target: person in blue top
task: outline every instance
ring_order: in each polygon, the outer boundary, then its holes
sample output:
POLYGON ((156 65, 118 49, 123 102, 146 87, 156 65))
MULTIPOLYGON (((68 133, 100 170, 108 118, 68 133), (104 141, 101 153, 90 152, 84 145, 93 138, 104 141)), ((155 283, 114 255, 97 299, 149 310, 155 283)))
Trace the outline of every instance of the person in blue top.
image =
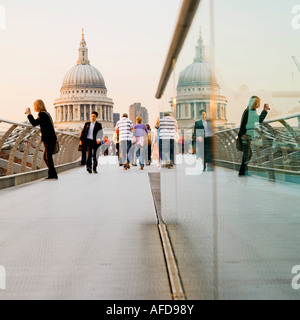
POLYGON ((137 152, 138 156, 139 156, 140 170, 143 170, 145 165, 145 158, 146 148, 148 148, 148 129, 146 124, 142 124, 143 119, 140 116, 136 118, 136 124, 134 127, 133 135, 135 136, 136 140, 136 144, 135 151, 133 152, 137 152))

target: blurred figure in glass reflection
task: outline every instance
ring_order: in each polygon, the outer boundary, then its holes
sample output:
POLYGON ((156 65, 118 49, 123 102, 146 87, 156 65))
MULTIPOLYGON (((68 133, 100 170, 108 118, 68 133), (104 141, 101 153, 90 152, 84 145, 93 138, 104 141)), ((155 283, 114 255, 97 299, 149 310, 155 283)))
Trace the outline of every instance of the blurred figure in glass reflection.
POLYGON ((197 159, 202 158, 203 162, 203 167, 204 165, 203 171, 212 171, 213 169, 212 143, 213 132, 212 129, 211 121, 207 120, 207 115, 205 110, 201 110, 200 113, 202 119, 195 123, 194 130, 193 141, 196 155, 197 159))
POLYGON ((243 153, 242 162, 239 172, 239 176, 248 176, 248 163, 250 162, 252 155, 251 144, 253 140, 258 136, 255 129, 257 124, 263 122, 267 115, 270 109, 268 104, 265 104, 262 112, 259 117, 256 110, 260 108, 261 100, 258 96, 251 97, 247 108, 244 112, 242 116, 240 130, 238 136, 242 143, 242 149, 243 153))
POLYGON ((152 141, 152 152, 151 156, 152 160, 157 160, 157 167, 160 167, 160 163, 159 146, 159 118, 158 118, 155 125, 154 134, 152 141))
POLYGON ((148 150, 147 154, 148 164, 146 164, 150 166, 152 161, 151 157, 152 149, 152 132, 150 124, 147 124, 148 134, 148 150))
POLYGON ((163 118, 159 120, 159 148, 160 160, 164 160, 167 164, 166 165, 168 169, 173 169, 175 162, 175 142, 178 131, 178 125, 176 119, 171 116, 171 113, 165 113, 164 117, 163 118))

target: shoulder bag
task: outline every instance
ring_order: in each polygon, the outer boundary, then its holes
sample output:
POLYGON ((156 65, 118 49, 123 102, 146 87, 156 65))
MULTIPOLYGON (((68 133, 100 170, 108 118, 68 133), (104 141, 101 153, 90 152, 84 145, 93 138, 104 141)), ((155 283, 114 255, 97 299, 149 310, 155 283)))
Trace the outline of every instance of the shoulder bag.
POLYGON ((242 142, 240 138, 238 137, 237 136, 236 143, 236 149, 239 151, 243 151, 242 146, 242 142))
MULTIPOLYGON (((57 139, 53 148, 52 153, 53 155, 59 153, 60 149, 60 146, 58 141, 57 139)), ((48 116, 52 124, 54 130, 54 125, 51 115, 47 112, 45 112, 48 116)))

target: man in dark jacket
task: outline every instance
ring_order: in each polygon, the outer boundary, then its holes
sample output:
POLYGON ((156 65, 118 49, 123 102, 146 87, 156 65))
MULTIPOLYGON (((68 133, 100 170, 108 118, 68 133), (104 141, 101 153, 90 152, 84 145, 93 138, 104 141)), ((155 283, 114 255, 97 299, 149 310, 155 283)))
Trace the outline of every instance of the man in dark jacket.
POLYGON ((97 159, 97 151, 101 144, 101 140, 103 137, 102 125, 98 122, 96 121, 98 117, 98 113, 96 112, 92 112, 91 117, 91 121, 86 123, 81 133, 80 140, 82 145, 86 147, 88 155, 87 164, 87 171, 91 174, 92 172, 97 173, 98 160, 97 159), (92 159, 93 160, 93 167, 92 165, 92 159))
POLYGON ((208 171, 212 171, 213 169, 212 145, 212 140, 213 134, 212 129, 211 122, 207 120, 207 115, 205 110, 201 110, 200 112, 201 116, 202 119, 195 123, 193 138, 194 147, 195 149, 197 159, 198 158, 203 158, 203 164, 204 166, 203 171, 206 171, 206 167, 208 171), (201 156, 201 151, 204 150, 204 155, 201 156))

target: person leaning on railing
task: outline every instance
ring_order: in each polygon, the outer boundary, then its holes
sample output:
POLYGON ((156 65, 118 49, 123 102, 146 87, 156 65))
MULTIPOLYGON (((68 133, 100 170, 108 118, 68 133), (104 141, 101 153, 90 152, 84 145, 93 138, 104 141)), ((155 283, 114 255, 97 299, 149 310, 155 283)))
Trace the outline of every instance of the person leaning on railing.
POLYGON ((243 153, 242 162, 239 173, 239 177, 248 175, 248 163, 250 162, 252 155, 251 144, 252 140, 256 138, 256 124, 263 122, 267 115, 270 109, 268 104, 264 104, 264 109, 259 117, 256 110, 260 107, 261 100, 258 96, 253 96, 250 100, 249 104, 247 108, 244 112, 242 116, 240 130, 238 136, 242 144, 242 149, 243 153))
POLYGON ((42 135, 41 139, 44 145, 44 160, 48 168, 48 178, 45 179, 53 180, 57 180, 58 178, 56 170, 54 166, 53 155, 53 151, 56 144, 57 138, 54 128, 53 121, 50 114, 47 111, 44 103, 41 99, 34 102, 34 109, 38 114, 37 120, 32 116, 30 108, 27 108, 25 113, 28 117, 28 119, 33 126, 40 126, 41 130, 41 135, 42 135))

